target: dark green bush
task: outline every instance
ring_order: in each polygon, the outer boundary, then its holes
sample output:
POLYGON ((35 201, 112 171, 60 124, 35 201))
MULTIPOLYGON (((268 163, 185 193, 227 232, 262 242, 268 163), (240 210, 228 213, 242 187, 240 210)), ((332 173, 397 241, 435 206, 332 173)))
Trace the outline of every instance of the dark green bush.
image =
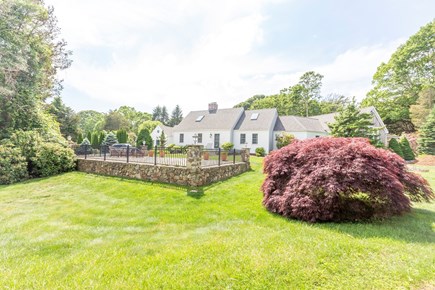
POLYGON ((25 157, 22 156, 19 148, 14 148, 9 145, 0 145, 0 184, 9 184, 20 181, 28 177, 27 168, 27 163, 25 157))
POLYGON ((265 155, 265 149, 263 147, 259 147, 255 149, 256 156, 260 157, 264 157, 265 155))
POLYGON ((400 140, 400 145, 403 153, 404 159, 408 161, 413 160, 415 160, 415 156, 408 140, 405 136, 402 136, 400 140))
POLYGON ((142 129, 138 134, 136 146, 139 148, 143 146, 143 142, 145 142, 147 149, 152 149, 153 145, 153 141, 151 136, 148 130, 146 129, 142 129))
POLYGON ((404 155, 401 147, 398 141, 394 138, 392 138, 389 142, 389 149, 391 150, 398 155, 403 158, 404 158, 404 155))
POLYGON ((74 153, 71 149, 63 147, 62 145, 53 143, 44 143, 38 147, 35 155, 31 160, 34 165, 33 168, 32 175, 36 176, 43 177, 49 176, 73 170, 75 167, 75 157, 74 153))

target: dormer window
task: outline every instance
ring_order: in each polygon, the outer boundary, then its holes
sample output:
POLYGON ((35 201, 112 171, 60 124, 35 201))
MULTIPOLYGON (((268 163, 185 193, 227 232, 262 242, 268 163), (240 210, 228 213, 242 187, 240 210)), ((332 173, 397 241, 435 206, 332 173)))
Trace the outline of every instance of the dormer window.
POLYGON ((204 117, 204 115, 200 115, 202 116, 197 117, 196 122, 201 122, 204 117))
POLYGON ((251 118, 249 119, 253 120, 257 120, 259 115, 259 113, 252 113, 251 118))

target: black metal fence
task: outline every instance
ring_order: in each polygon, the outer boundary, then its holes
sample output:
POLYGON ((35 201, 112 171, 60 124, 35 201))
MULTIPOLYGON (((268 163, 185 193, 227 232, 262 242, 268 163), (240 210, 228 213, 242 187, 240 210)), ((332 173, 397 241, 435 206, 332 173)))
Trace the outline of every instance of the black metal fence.
MULTIPOLYGON (((78 158, 86 159, 121 162, 132 163, 144 163, 156 165, 181 166, 183 167, 187 166, 187 147, 160 147, 156 146, 152 149, 142 148, 138 148, 128 145, 116 144, 112 146, 103 145, 96 148, 94 148, 90 145, 77 145, 72 147, 78 158)), ((242 162, 241 151, 234 149, 228 151, 219 148, 217 149, 201 149, 201 167, 218 166, 226 164, 233 164, 242 162)))
POLYGON ((78 158, 109 161, 114 161, 130 163, 146 163, 156 165, 185 166, 187 165, 187 156, 185 148, 175 148, 155 147, 151 149, 141 148, 137 148, 129 145, 123 146, 109 146, 103 145, 98 148, 92 148, 91 145, 80 145, 72 147, 78 158))
POLYGON ((212 166, 219 166, 225 164, 234 164, 242 161, 241 155, 241 151, 239 150, 234 149, 228 150, 224 150, 220 148, 216 148, 218 149, 202 149, 201 152, 201 160, 202 158, 201 164, 203 167, 212 166))

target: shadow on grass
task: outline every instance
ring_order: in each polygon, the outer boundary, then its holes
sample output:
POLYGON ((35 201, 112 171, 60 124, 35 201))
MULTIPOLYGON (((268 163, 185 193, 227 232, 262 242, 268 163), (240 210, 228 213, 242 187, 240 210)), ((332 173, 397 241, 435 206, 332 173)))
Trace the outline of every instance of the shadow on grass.
POLYGON ((358 223, 325 223, 315 224, 314 226, 321 229, 327 229, 335 231, 355 237, 364 239, 369 238, 378 238, 396 240, 415 243, 435 243, 435 212, 429 210, 414 208, 410 213, 395 217, 389 219, 358 223))

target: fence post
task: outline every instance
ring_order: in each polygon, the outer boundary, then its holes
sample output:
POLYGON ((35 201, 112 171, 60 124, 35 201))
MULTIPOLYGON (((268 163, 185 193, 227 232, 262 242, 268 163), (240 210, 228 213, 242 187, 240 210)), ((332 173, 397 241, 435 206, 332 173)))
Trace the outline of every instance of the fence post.
POLYGON ((85 148, 85 159, 87 159, 87 152, 88 146, 86 143, 85 148))
POLYGON ((106 161, 106 157, 107 145, 103 145, 103 151, 104 157, 104 161, 106 161))
POLYGON ((218 151, 218 166, 222 165, 221 164, 221 149, 219 146, 218 151))
POLYGON ((157 165, 157 144, 154 149, 154 165, 157 165))
POLYGON ((99 157, 101 157, 101 148, 102 146, 100 144, 99 157))
POLYGON ((129 149, 130 145, 127 145, 127 152, 126 153, 127 163, 129 163, 129 149))
POLYGON ((233 164, 235 164, 236 156, 236 150, 234 147, 233 152, 233 164))

